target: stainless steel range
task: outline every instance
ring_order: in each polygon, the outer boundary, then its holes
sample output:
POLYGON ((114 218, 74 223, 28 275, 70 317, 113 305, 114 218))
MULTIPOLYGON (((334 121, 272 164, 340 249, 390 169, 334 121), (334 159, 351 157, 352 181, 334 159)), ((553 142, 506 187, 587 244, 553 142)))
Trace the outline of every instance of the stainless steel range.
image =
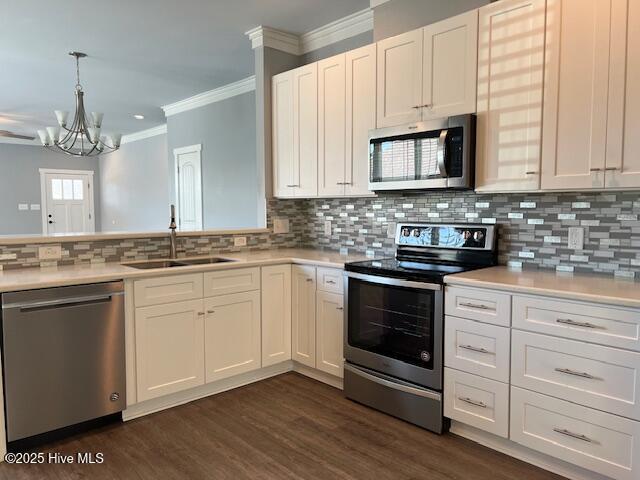
POLYGON ((448 420, 443 418, 442 407, 444 304, 444 279, 445 275, 491 266, 497 263, 495 226, 486 225, 399 224, 396 233, 396 258, 349 263, 345 265, 345 318, 344 351, 346 360, 344 370, 344 392, 347 397, 438 433, 448 430, 448 420))

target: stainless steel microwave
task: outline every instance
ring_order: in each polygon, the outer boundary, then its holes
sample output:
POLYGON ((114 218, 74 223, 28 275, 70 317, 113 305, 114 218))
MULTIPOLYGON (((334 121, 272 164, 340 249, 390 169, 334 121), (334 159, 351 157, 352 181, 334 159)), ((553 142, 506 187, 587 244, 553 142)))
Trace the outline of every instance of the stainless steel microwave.
POLYGON ((369 148, 369 190, 375 191, 388 190, 431 189, 472 189, 474 185, 475 143, 475 115, 469 114, 411 124, 401 127, 392 127, 370 131, 369 148))

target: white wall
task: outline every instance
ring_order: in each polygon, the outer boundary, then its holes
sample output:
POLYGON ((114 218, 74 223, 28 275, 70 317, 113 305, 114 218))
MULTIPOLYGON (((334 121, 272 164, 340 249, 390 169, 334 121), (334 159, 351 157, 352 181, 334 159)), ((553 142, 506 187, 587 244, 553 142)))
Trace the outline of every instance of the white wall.
POLYGON ((102 231, 161 231, 167 229, 169 224, 170 206, 169 181, 167 151, 167 135, 163 134, 125 144, 116 152, 100 157, 100 182, 102 231))

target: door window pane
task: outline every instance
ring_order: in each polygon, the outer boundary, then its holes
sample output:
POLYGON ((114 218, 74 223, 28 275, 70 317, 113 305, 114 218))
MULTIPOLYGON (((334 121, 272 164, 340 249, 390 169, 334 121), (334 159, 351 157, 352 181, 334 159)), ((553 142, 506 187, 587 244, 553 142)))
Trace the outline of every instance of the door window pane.
POLYGON ((53 179, 51 180, 51 184, 52 198, 55 200, 61 200, 62 198, 62 180, 60 179, 53 179))
POLYGON ((66 200, 72 200, 73 198, 73 180, 69 179, 64 179, 62 180, 63 186, 63 199, 66 200))
POLYGON ((83 200, 83 181, 79 179, 75 179, 74 181, 73 179, 73 199, 76 200, 83 200))

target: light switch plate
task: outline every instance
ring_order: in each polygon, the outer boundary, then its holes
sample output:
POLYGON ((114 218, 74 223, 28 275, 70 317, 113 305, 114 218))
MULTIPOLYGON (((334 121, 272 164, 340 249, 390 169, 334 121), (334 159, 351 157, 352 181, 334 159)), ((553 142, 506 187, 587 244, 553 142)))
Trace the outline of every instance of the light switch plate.
POLYGON ((33 211, 40 211, 41 208, 40 204, 30 204, 30 210, 33 211))
POLYGON ((273 227, 274 233, 278 234, 289 233, 290 229, 290 226, 289 219, 285 218, 274 218, 274 223, 273 227))
POLYGON ((51 246, 47 246, 39 247, 38 254, 39 260, 58 260, 62 258, 62 250, 60 245, 53 245, 51 246))
POLYGON ((234 246, 237 247, 243 247, 247 245, 247 238, 243 236, 239 237, 234 237, 234 246))
POLYGON ((568 248, 575 250, 584 250, 584 229, 580 227, 569 227, 568 232, 568 248))
POLYGON ((332 232, 332 225, 331 221, 327 220, 324 223, 324 234, 327 236, 331 236, 332 232))
POLYGON ((25 211, 29 209, 29 205, 24 203, 20 203, 19 205, 18 203, 18 210, 21 211, 25 211))

